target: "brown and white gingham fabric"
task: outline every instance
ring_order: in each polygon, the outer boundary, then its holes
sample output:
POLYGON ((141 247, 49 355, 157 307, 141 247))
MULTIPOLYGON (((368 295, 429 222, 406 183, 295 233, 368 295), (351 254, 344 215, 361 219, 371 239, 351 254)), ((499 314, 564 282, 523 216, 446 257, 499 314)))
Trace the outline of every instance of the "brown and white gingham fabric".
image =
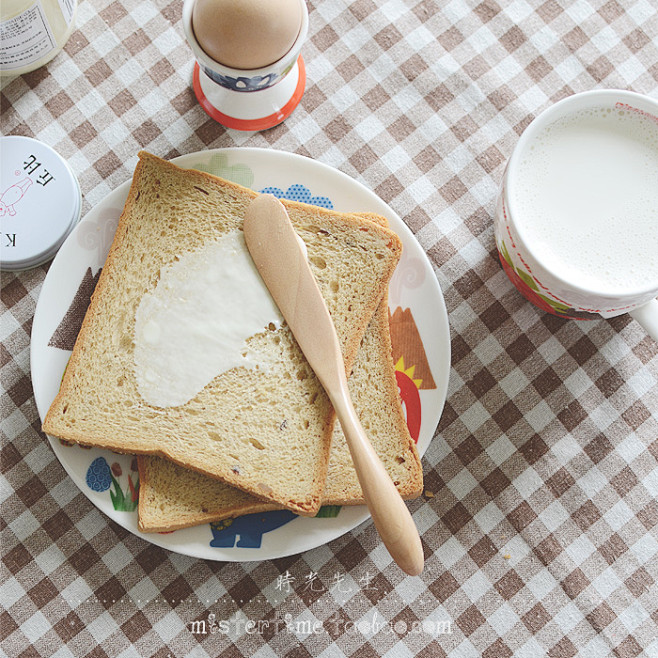
POLYGON ((568 94, 598 88, 623 88, 658 97, 658 20, 655 0, 421 0, 309 0, 310 32, 303 50, 309 80, 302 102, 285 124, 258 134, 230 132, 205 116, 191 90, 193 58, 181 32, 181 0, 80 0, 76 29, 62 53, 45 68, 2 83, 2 135, 30 135, 51 145, 68 160, 81 181, 84 213, 130 177, 141 147, 166 158, 211 147, 257 146, 301 153, 333 166, 367 185, 403 217, 431 259, 446 299, 451 329, 452 365, 447 403, 437 434, 424 459, 426 496, 409 504, 423 539, 427 566, 419 578, 406 577, 390 560, 370 522, 323 547, 290 558, 242 564, 201 561, 162 550, 122 529, 96 509, 67 477, 41 431, 30 380, 29 345, 32 318, 47 265, 21 274, 2 274, 2 576, 0 587, 0 654, 10 656, 306 657, 447 656, 454 658, 658 656, 658 346, 628 317, 585 323, 559 320, 531 307, 510 284, 497 261, 491 219, 503 166, 521 132, 538 112, 568 94))

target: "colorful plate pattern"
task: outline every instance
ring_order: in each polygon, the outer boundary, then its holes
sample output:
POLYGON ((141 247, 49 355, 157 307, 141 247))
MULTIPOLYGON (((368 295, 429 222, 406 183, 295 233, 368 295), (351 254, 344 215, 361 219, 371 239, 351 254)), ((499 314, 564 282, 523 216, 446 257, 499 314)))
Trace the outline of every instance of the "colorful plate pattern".
MULTIPOLYGON (((402 220, 379 198, 362 185, 331 167, 298 155, 266 149, 235 148, 204 151, 175 158, 177 165, 207 171, 251 188, 286 198, 351 212, 375 212, 385 216, 403 241, 404 254, 389 288, 391 328, 396 374, 409 428, 422 455, 432 439, 445 402, 450 364, 449 328, 442 293, 426 255, 402 220)), ((134 457, 94 448, 83 448, 50 438, 54 452, 72 479, 98 508, 122 526, 154 544, 185 555, 221 561, 245 561, 278 558, 312 549, 335 539, 369 518, 366 507, 326 507, 314 518, 302 518, 285 511, 248 515, 239 519, 162 534, 140 533, 137 527, 138 478, 134 457)), ((35 312, 31 345, 31 368, 37 406, 42 419, 56 393, 90 297, 107 255, 130 184, 128 180, 89 212, 66 241, 49 269, 35 312)))

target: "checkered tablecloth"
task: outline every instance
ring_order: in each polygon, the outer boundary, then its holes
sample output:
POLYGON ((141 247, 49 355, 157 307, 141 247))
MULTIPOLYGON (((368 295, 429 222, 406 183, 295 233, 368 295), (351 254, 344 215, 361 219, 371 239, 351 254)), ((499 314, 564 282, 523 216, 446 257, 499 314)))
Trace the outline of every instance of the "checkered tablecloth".
POLYGON ((491 218, 505 162, 523 129, 540 111, 569 94, 597 88, 623 88, 658 97, 658 24, 656 0, 400 0, 309 0, 310 30, 303 49, 308 83, 301 104, 282 125, 261 133, 230 132, 208 117, 197 103, 191 87, 193 59, 181 29, 181 0, 80 0, 75 31, 63 51, 47 67, 2 83, 2 135, 30 135, 54 147, 70 164, 82 185, 83 214, 131 176, 140 148, 167 158, 212 147, 256 146, 300 153, 335 167, 372 189, 403 218, 429 256, 445 297, 451 329, 452 359, 448 397, 438 431, 424 458, 425 495, 409 505, 422 536, 427 565, 420 577, 406 577, 388 558, 370 521, 323 547, 292 557, 240 564, 198 560, 161 549, 117 525, 92 505, 65 473, 41 430, 30 379, 30 333, 35 307, 49 265, 2 277, 2 576, 0 587, 0 654, 10 656, 172 656, 475 657, 658 657, 658 346, 627 316, 585 323, 558 319, 534 308, 513 288, 497 261, 491 218))

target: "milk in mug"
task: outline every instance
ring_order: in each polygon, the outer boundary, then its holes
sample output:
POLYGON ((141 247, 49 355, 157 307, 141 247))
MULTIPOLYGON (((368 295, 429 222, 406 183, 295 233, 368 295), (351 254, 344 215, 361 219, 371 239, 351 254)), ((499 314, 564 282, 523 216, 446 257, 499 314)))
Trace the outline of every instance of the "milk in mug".
POLYGON ((593 292, 616 295, 644 289, 658 281, 658 117, 618 102, 615 107, 584 109, 556 120, 542 128, 521 152, 515 179, 509 183, 509 203, 515 208, 514 219, 519 235, 537 261, 561 278, 593 292))

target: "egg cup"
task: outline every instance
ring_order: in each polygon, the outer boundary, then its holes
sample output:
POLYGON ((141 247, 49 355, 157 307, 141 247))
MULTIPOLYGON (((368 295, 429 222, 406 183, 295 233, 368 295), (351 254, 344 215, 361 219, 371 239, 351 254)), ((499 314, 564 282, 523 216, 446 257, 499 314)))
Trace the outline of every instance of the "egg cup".
POLYGON ((288 117, 299 103, 305 90, 306 78, 304 61, 300 51, 308 32, 308 11, 304 0, 299 0, 302 6, 302 20, 299 33, 291 48, 282 58, 267 66, 256 69, 237 69, 225 66, 210 58, 200 46, 195 36, 192 24, 192 14, 195 0, 184 0, 182 16, 184 33, 196 59, 193 75, 193 88, 198 101, 209 116, 226 127, 246 131, 260 131, 276 126, 288 117))

